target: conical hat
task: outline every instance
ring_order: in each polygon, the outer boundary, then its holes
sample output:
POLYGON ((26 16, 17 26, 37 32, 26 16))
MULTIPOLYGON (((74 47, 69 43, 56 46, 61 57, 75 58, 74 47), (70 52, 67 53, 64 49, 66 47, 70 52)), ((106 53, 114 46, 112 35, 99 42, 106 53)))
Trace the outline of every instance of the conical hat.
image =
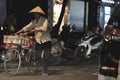
POLYGON ((35 13, 33 12, 45 14, 43 10, 38 6, 29 11, 29 13, 35 13))

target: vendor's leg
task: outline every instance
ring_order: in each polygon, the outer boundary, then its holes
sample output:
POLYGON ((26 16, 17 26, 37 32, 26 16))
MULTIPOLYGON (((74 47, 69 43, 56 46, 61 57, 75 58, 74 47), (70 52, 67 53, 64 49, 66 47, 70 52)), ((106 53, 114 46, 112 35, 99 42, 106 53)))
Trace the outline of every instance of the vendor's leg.
POLYGON ((47 43, 45 43, 44 47, 43 60, 43 66, 42 64, 43 70, 43 74, 48 74, 48 69, 50 58, 51 45, 49 42, 47 43))
POLYGON ((42 49, 42 45, 38 43, 36 45, 36 57, 35 55, 36 59, 37 60, 39 61, 41 58, 42 49))

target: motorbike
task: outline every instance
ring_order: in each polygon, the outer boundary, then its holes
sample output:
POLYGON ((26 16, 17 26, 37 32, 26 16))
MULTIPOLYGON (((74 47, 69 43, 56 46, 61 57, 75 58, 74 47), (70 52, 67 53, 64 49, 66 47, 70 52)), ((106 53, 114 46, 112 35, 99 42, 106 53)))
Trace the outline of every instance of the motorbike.
POLYGON ((51 54, 52 56, 56 57, 60 57, 62 55, 64 48, 64 43, 60 41, 56 40, 58 39, 53 38, 52 41, 51 54))
POLYGON ((102 36, 98 35, 91 31, 89 31, 85 33, 81 39, 81 41, 78 45, 78 46, 75 51, 74 53, 75 55, 75 59, 79 60, 84 58, 88 58, 95 57, 99 51, 100 49, 100 47, 103 41, 102 40, 102 36))
POLYGON ((73 40, 68 40, 71 38, 70 33, 72 33, 72 31, 76 28, 72 25, 69 25, 67 24, 63 26, 62 29, 63 29, 61 33, 59 35, 57 39, 56 38, 52 38, 52 45, 51 52, 52 56, 59 58, 65 59, 63 58, 66 57, 70 56, 70 53, 73 49, 74 46, 75 48, 75 46, 74 42, 70 42, 74 40, 72 39, 73 40), (69 54, 67 54, 68 52, 69 54))

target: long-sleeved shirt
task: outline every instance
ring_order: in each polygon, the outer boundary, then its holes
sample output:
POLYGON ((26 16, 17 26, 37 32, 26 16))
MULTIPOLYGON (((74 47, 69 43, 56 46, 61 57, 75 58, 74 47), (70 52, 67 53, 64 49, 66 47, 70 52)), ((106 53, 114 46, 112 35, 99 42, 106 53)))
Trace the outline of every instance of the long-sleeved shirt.
POLYGON ((36 42, 40 44, 48 41, 51 41, 51 37, 49 31, 47 29, 48 26, 48 22, 47 18, 46 18, 42 16, 39 16, 41 17, 37 20, 39 21, 34 20, 24 27, 23 26, 24 31, 29 31, 36 28, 39 29, 43 30, 41 31, 35 31, 35 36, 36 42))

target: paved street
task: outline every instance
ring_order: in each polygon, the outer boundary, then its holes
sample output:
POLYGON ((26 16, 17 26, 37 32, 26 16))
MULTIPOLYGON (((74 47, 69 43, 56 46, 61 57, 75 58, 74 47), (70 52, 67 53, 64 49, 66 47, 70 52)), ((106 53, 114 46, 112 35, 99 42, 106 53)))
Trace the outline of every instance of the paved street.
POLYGON ((59 65, 55 66, 56 65, 51 65, 49 68, 49 75, 47 76, 43 76, 42 77, 41 72, 39 72, 35 74, 30 74, 26 68, 26 67, 21 69, 18 75, 16 76, 12 76, 5 73, 1 62, 0 76, 0 80, 97 80, 97 75, 98 63, 98 59, 89 59, 87 60, 83 60, 79 62, 77 62, 74 60, 69 60, 65 62, 63 62, 59 65))

